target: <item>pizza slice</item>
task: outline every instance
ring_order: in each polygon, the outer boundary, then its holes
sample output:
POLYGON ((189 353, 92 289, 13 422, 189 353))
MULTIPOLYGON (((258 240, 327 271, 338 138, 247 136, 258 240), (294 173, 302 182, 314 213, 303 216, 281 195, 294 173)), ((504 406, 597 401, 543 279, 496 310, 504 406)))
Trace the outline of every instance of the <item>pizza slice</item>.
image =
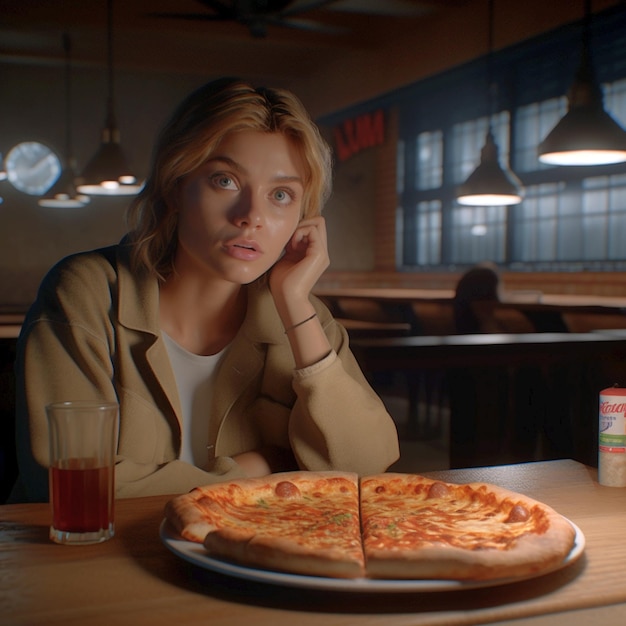
POLYGON ((166 517, 183 538, 203 544, 210 555, 252 566, 301 574, 343 578, 364 576, 364 565, 359 520, 358 478, 356 474, 340 472, 305 472, 297 471, 277 474, 255 479, 243 479, 196 488, 187 494, 176 497, 166 505, 166 517))
POLYGON ((487 483, 451 484, 429 479, 418 475, 388 473, 362 479, 360 485, 362 535, 368 576, 373 578, 418 579, 484 580, 532 575, 562 562, 572 549, 576 532, 568 521, 548 506, 523 495, 487 483))

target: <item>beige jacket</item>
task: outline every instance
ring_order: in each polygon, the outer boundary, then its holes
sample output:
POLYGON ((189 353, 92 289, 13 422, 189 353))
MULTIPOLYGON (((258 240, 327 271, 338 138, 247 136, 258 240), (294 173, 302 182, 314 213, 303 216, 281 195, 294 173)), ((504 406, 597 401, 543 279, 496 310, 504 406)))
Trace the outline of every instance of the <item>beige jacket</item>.
POLYGON ((47 500, 48 431, 44 405, 57 401, 118 401, 121 409, 116 464, 116 495, 122 497, 185 492, 198 485, 244 476, 231 457, 235 454, 269 445, 291 449, 300 468, 311 470, 343 470, 366 474, 382 472, 398 458, 398 440, 394 423, 365 379, 349 349, 346 333, 317 298, 312 300, 334 351, 314 366, 295 371, 292 354, 268 288, 263 278, 248 286, 248 312, 241 329, 223 357, 216 379, 212 410, 207 429, 207 446, 213 446, 215 461, 210 472, 178 460, 181 442, 181 414, 176 384, 159 326, 157 279, 131 275, 127 247, 121 245, 67 257, 54 267, 43 281, 36 301, 27 315, 18 344, 17 375, 17 438, 20 475, 12 500, 47 500))

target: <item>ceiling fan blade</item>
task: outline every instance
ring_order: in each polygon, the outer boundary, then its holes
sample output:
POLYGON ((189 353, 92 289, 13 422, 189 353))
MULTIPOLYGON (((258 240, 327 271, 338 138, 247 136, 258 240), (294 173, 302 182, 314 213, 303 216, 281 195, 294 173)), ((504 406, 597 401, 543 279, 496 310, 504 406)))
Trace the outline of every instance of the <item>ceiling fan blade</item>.
POLYGON ((421 16, 431 12, 433 8, 428 5, 434 3, 416 3, 409 0, 386 0, 383 2, 376 0, 338 0, 328 9, 332 11, 386 16, 405 17, 421 16))
POLYGON ((232 12, 233 8, 231 3, 225 3, 219 0, 195 0, 209 9, 217 13, 228 12, 232 12))
POLYGON ((280 12, 280 16, 285 17, 289 17, 316 10, 328 5, 336 4, 339 0, 296 0, 295 2, 291 2, 284 10, 280 12))
POLYGON ((283 27, 317 33, 333 35, 345 34, 350 31, 347 29, 322 23, 317 21, 300 18, 293 18, 283 17, 283 13, 278 17, 269 17, 264 20, 265 23, 272 26, 283 27))
POLYGON ((156 13, 149 13, 148 17, 171 19, 176 19, 194 21, 229 21, 235 19, 228 15, 223 15, 204 13, 180 13, 158 12, 156 13))
POLYGON ((280 13, 290 5, 294 0, 234 0, 236 4, 246 7, 256 13, 271 14, 269 15, 280 13))

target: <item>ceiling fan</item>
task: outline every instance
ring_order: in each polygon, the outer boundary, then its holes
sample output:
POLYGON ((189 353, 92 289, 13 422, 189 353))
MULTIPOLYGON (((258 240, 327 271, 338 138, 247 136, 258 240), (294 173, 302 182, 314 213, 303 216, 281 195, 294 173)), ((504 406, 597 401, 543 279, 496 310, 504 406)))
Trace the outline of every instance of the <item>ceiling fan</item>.
POLYGON ((286 28, 293 28, 332 35, 345 33, 347 29, 300 17, 306 13, 320 9, 328 9, 335 12, 360 13, 375 15, 383 15, 413 17, 433 10, 432 0, 424 3, 413 0, 196 0, 208 10, 201 13, 151 13, 151 17, 185 20, 216 22, 236 22, 246 27, 253 37, 266 37, 268 26, 278 26, 286 28))
POLYGON ((252 36, 261 38, 267 36, 267 26, 275 26, 333 34, 344 31, 337 28, 318 22, 297 17, 303 14, 337 2, 337 0, 210 0, 196 0, 212 12, 190 13, 180 13, 170 12, 150 13, 152 17, 198 21, 206 21, 221 22, 232 21, 246 26, 252 36))

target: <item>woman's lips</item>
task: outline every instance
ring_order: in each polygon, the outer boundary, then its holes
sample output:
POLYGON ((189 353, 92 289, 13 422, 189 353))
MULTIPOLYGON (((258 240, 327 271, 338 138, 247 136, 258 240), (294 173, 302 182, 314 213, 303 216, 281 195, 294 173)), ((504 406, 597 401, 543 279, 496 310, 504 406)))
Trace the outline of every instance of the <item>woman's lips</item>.
POLYGON ((257 259, 263 254, 256 242, 247 240, 229 241, 225 246, 226 253, 235 258, 248 261, 257 259))

